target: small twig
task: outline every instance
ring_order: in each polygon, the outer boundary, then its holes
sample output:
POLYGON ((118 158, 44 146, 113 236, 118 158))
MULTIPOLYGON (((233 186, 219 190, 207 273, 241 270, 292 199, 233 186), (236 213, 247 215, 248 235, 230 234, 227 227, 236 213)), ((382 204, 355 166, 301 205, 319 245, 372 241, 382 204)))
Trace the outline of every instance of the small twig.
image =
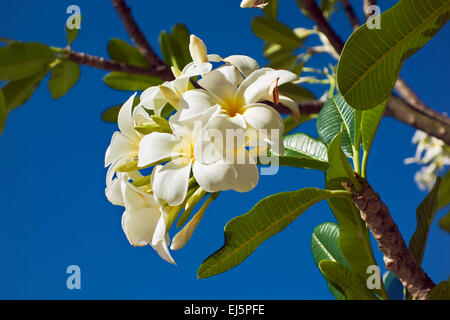
POLYGON ((340 0, 341 3, 347 16, 349 21, 353 28, 353 30, 355 30, 360 26, 360 22, 354 10, 349 1, 350 0, 340 0))
POLYGON ((140 52, 146 59, 150 63, 151 67, 155 69, 157 73, 161 75, 160 77, 164 80, 172 80, 173 76, 170 69, 158 56, 154 51, 150 45, 134 19, 131 14, 131 10, 126 4, 124 0, 110 0, 118 13, 121 20, 127 32, 136 46, 140 52))

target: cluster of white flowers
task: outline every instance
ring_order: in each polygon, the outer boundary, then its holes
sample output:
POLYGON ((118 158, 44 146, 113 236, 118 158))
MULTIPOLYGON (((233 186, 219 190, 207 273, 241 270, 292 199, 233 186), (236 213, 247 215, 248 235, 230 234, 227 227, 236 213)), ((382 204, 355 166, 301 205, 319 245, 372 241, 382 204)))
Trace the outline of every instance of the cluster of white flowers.
POLYGON ((431 190, 436 180, 437 175, 448 165, 450 165, 450 147, 445 144, 442 140, 432 137, 421 131, 417 130, 412 139, 412 143, 417 145, 416 154, 415 156, 404 160, 405 165, 406 164, 416 163, 424 166, 418 171, 417 171, 414 178, 416 182, 421 190, 431 190))
POLYGON ((186 220, 193 208, 203 197, 208 197, 202 207, 173 239, 170 248, 179 249, 186 244, 202 217, 207 207, 220 191, 231 190, 246 192, 254 188, 260 179, 256 163, 258 156, 283 153, 282 135, 284 127, 282 118, 276 110, 263 102, 282 103, 290 109, 295 117, 300 115, 295 101, 278 93, 278 86, 298 79, 296 75, 288 71, 260 67, 256 61, 247 56, 235 55, 223 59, 217 55, 208 55, 206 47, 200 39, 191 34, 189 49, 193 60, 181 71, 173 69, 175 80, 146 89, 140 96, 140 103, 133 108, 135 94, 121 107, 118 117, 119 132, 115 132, 105 155, 105 165, 109 167, 106 182, 106 196, 111 203, 125 207, 122 222, 123 229, 130 243, 135 246, 151 245, 165 260, 174 263, 168 248, 169 240, 168 231, 177 217, 184 211, 180 219, 186 220), (177 111, 166 120, 160 115, 169 104, 177 111), (195 87, 190 78, 201 76, 195 87), (146 168, 152 168, 151 174, 143 175, 146 168), (213 70, 213 62, 222 64, 213 70))

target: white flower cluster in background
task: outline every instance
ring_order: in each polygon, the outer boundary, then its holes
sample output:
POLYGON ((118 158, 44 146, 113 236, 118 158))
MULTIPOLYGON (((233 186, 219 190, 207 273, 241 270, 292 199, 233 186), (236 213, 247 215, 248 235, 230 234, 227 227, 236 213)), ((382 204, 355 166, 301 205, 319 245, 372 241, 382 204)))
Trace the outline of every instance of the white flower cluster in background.
POLYGON ((421 131, 417 130, 412 139, 412 143, 417 145, 416 154, 415 156, 404 160, 405 165, 406 164, 416 163, 420 165, 423 165, 419 171, 417 171, 414 178, 416 182, 421 190, 431 190, 435 182, 437 177, 450 163, 450 147, 445 144, 442 140, 432 137, 421 131))
POLYGON ((284 153, 281 137, 284 129, 283 120, 277 111, 264 102, 281 103, 290 109, 295 118, 299 118, 299 108, 293 100, 279 93, 277 86, 299 79, 293 72, 259 67, 258 63, 250 57, 239 55, 230 56, 224 59, 217 55, 208 55, 206 45, 198 38, 191 34, 189 50, 193 61, 180 71, 173 68, 175 80, 148 88, 141 94, 139 103, 133 108, 136 93, 120 109, 118 117, 119 131, 114 134, 105 156, 105 166, 109 166, 106 182, 106 196, 111 203, 125 207, 122 219, 122 227, 130 243, 135 246, 151 245, 165 261, 174 263, 168 248, 170 242, 168 231, 176 219, 183 225, 188 219, 193 207, 206 197, 204 204, 174 237, 170 245, 171 250, 182 248, 190 238, 208 206, 221 191, 232 190, 247 193, 257 185, 259 178, 257 159, 269 153, 276 155, 284 153), (176 109, 167 119, 162 116, 167 107, 176 109), (191 81, 191 77, 201 77, 195 84, 191 81), (213 62, 222 64, 214 69, 213 62))

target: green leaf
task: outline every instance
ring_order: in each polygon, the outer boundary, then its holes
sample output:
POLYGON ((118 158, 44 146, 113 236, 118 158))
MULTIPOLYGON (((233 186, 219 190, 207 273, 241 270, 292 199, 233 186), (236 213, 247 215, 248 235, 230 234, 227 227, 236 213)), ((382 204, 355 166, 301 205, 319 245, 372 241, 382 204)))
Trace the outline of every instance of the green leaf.
POLYGON ((287 96, 292 99, 296 102, 315 100, 317 99, 315 95, 309 90, 301 86, 291 83, 287 83, 282 85, 279 87, 279 92, 282 94, 287 96))
POLYGON ((189 50, 190 33, 186 26, 182 24, 176 24, 172 29, 172 35, 165 31, 162 31, 159 38, 159 41, 163 58, 166 63, 177 68, 181 71, 185 65, 192 61, 189 50))
POLYGON ((257 203, 248 213, 237 217, 228 222, 225 228, 225 243, 223 247, 214 253, 203 262, 198 271, 198 278, 207 278, 224 272, 238 265, 244 260, 260 245, 266 240, 275 235, 284 229, 310 207, 332 195, 330 191, 313 188, 306 188, 292 192, 285 192, 273 195, 266 198, 257 203))
POLYGON ((375 107, 387 99, 391 94, 404 61, 410 57, 428 42, 441 28, 448 20, 450 2, 446 0, 429 0, 425 1, 409 0, 401 0, 395 6, 380 15, 381 29, 369 29, 366 24, 362 26, 353 33, 347 41, 340 58, 337 70, 337 82, 339 90, 346 101, 355 109, 367 109, 375 107))
POLYGON ((136 74, 130 74, 119 72, 111 72, 104 77, 105 84, 114 89, 128 91, 139 91, 144 90, 151 86, 160 85, 163 81, 159 78, 144 75, 136 74))
POLYGON ((275 43, 280 44, 283 48, 288 49, 294 49, 298 47, 306 40, 299 37, 292 29, 286 25, 278 21, 265 17, 260 16, 254 18, 251 23, 252 29, 256 36, 266 41, 275 43))
MULTIPOLYGON (((316 226, 312 234, 311 241, 311 247, 313 255, 314 261, 318 267, 321 261, 326 260, 336 261, 344 265, 348 265, 339 249, 338 245, 339 231, 339 227, 335 223, 327 222, 316 226)), ((337 300, 344 300, 345 296, 342 292, 327 281, 330 292, 334 295, 337 300)))
POLYGON ((264 8, 263 10, 265 15, 270 19, 277 20, 278 14, 278 0, 267 0, 266 3, 269 3, 264 8))
POLYGON ((437 210, 439 186, 441 181, 441 177, 437 177, 436 183, 430 192, 421 203, 418 207, 416 211, 417 222, 417 226, 415 231, 410 241, 409 246, 409 250, 417 263, 421 265, 424 254, 429 230, 436 211, 437 210))
MULTIPOLYGON (((66 24, 65 28, 66 32, 67 42, 68 46, 70 46, 72 42, 76 39, 78 35, 79 29, 75 28, 71 29, 68 29, 66 24)), ((80 23, 81 21, 81 15, 77 14, 73 14, 73 19, 80 19, 80 23)))
POLYGON ((442 209, 450 203, 450 171, 447 171, 447 172, 442 179, 439 190, 438 197, 438 210, 442 209))
MULTIPOLYGON (((367 277, 367 267, 371 265, 376 265, 372 250, 368 231, 363 220, 361 219, 359 210, 355 206, 351 199, 345 199, 329 198, 328 203, 340 227, 339 247, 344 257, 356 274, 363 278, 367 277)), ((329 169, 326 176, 326 188, 330 190, 342 190, 341 182, 344 180, 349 180, 353 179, 353 172, 350 164, 339 147, 341 136, 343 132, 342 130, 333 140, 328 148, 329 169)))
POLYGON ((347 299, 352 300, 377 300, 377 298, 373 292, 368 289, 364 280, 362 279, 350 269, 342 265, 335 261, 324 260, 320 262, 319 267, 323 275, 332 283, 339 288, 344 292, 347 299))
POLYGON ((175 51, 176 55, 177 67, 181 71, 186 65, 192 61, 189 49, 190 37, 190 33, 186 25, 182 24, 176 24, 172 29, 171 37, 172 47, 175 51))
POLYGON ((7 46, 0 47, 0 80, 5 80, 14 81, 27 78, 48 68, 48 64, 54 60, 55 55, 49 47, 43 44, 30 42, 26 43, 20 42, 13 42, 7 46))
POLYGON ((0 135, 2 134, 5 124, 8 113, 6 106, 5 98, 2 90, 0 88, 0 135))
MULTIPOLYGON (((117 105, 110 107, 103 112, 101 116, 101 119, 104 121, 108 122, 117 123, 118 115, 122 105, 117 105)), ((135 98, 133 104, 133 106, 136 106, 140 101, 140 99, 139 98, 135 98)))
POLYGON ((51 70, 51 77, 48 84, 50 92, 53 98, 58 98, 64 95, 74 86, 78 79, 80 75, 80 68, 78 64, 72 61, 68 60, 63 60, 51 70))
POLYGON ((344 154, 340 147, 341 143, 341 138, 344 132, 344 125, 342 131, 337 134, 330 143, 328 147, 327 154, 328 160, 330 164, 326 177, 327 181, 338 180, 353 180, 353 170, 350 163, 344 154))
POLYGON ((363 150, 366 152, 369 152, 373 142, 376 133, 380 122, 384 114, 385 108, 386 110, 387 100, 376 107, 368 110, 360 111, 362 115, 361 116, 361 134, 363 150))
POLYGON ((112 60, 125 63, 131 65, 139 67, 146 68, 150 67, 149 63, 141 54, 138 49, 133 46, 125 41, 118 39, 111 39, 108 43, 107 48, 108 54, 112 60))
POLYGON ((439 226, 445 231, 450 233, 450 210, 446 215, 439 220, 439 226))
POLYGON ((343 125, 345 130, 342 136, 342 141, 341 145, 344 152, 347 157, 353 157, 353 143, 355 135, 354 114, 354 109, 347 104, 338 92, 334 97, 329 98, 322 108, 320 112, 316 123, 317 131, 321 139, 322 139, 328 146, 331 142, 341 130, 341 126, 343 125))
POLYGON ((6 108, 8 112, 18 107, 23 104, 31 97, 33 93, 47 73, 49 69, 45 69, 39 73, 26 78, 10 82, 5 85, 2 89, 5 98, 6 108))
POLYGON ((428 297, 427 300, 450 300, 450 285, 448 281, 443 281, 441 282, 435 286, 428 297))

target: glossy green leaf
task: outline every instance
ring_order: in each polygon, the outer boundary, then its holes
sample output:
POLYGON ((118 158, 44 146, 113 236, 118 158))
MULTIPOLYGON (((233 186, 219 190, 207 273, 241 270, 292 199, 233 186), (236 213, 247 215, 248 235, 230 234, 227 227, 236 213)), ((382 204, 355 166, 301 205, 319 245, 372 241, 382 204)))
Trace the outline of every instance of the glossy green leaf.
POLYGON ((78 64, 72 61, 68 60, 63 60, 51 70, 51 77, 48 84, 50 92, 53 98, 58 98, 66 94, 75 84, 79 78, 80 74, 80 68, 78 64))
POLYGON ((125 63, 131 65, 139 67, 146 68, 150 67, 149 63, 141 54, 138 49, 127 42, 120 39, 111 39, 108 43, 107 48, 108 54, 112 60, 125 63))
POLYGON ((186 64, 192 61, 189 50, 190 33, 186 26, 182 24, 176 24, 172 29, 171 34, 165 31, 162 31, 159 38, 159 41, 163 58, 166 63, 179 69, 182 70, 186 64))
POLYGON ((417 222, 417 226, 415 231, 410 241, 409 246, 409 250, 416 262, 420 265, 422 261, 424 254, 429 231, 431 224, 436 212, 438 203, 438 196, 439 186, 441 181, 441 177, 438 177, 434 186, 430 192, 421 203, 418 207, 416 211, 417 222))
POLYGON ((285 148, 285 154, 279 158, 280 164, 282 166, 290 166, 320 170, 326 172, 328 168, 327 153, 327 148, 323 143, 303 133, 298 133, 282 137, 285 148))
POLYGON ((14 81, 26 78, 45 70, 54 59, 55 55, 49 47, 41 43, 23 42, 11 42, 8 46, 0 47, 0 80, 5 80, 14 81))
POLYGON ((321 139, 322 139, 328 146, 331 142, 341 130, 342 124, 344 127, 344 132, 342 136, 341 146, 344 152, 347 157, 353 157, 353 143, 355 135, 354 114, 354 109, 347 104, 338 92, 334 97, 328 99, 320 111, 316 124, 317 131, 321 139))
POLYGON ((277 0, 266 0, 267 5, 265 6, 263 10, 265 15, 269 18, 275 20, 277 20, 278 14, 278 5, 279 1, 277 0))
POLYGON ((335 261, 324 260, 320 262, 319 267, 322 273, 325 277, 327 279, 336 286, 340 288, 344 292, 347 299, 352 300, 378 300, 374 293, 367 288, 366 282, 350 269, 346 267, 335 261))
POLYGON ((6 84, 2 89, 3 93, 5 97, 6 108, 8 112, 22 105, 31 97, 33 93, 47 73, 49 69, 45 69, 45 70, 26 78, 15 81, 12 81, 6 84))
POLYGON ((446 0, 429 0, 425 1, 409 0, 401 0, 395 6, 380 15, 381 29, 369 29, 366 24, 362 26, 353 33, 347 41, 340 58, 337 71, 337 82, 339 90, 346 101, 355 109, 367 109, 375 107, 387 99, 391 94, 404 61, 410 57, 428 42, 441 28, 448 20, 450 2, 446 0))
POLYGON ((6 108, 6 103, 4 95, 2 90, 0 88, 0 135, 1 135, 4 129, 5 124, 8 113, 7 109, 6 108))
MULTIPOLYGON (((342 255, 338 246, 339 228, 335 223, 327 222, 319 225, 314 228, 311 239, 311 247, 313 255, 314 261, 318 267, 321 261, 326 260, 336 261, 344 265, 347 265, 347 263, 342 255)), ((337 300, 344 300, 345 296, 342 292, 327 281, 328 287, 330 291, 337 300)))
POLYGON ((443 281, 441 282, 435 286, 428 297, 427 300, 450 300, 450 285, 448 281, 443 281))
MULTIPOLYGON (((368 232, 364 222, 360 217, 360 213, 351 199, 329 198, 328 203, 340 227, 339 247, 343 255, 357 275, 362 278, 367 277, 366 271, 368 266, 377 264, 374 258, 368 232)), ((353 172, 349 162, 339 147, 341 136, 344 132, 344 128, 333 140, 328 148, 329 169, 326 176, 326 188, 330 190, 336 189, 337 190, 343 189, 341 182, 345 180, 352 180, 353 172)))
POLYGON ((366 152, 369 152, 373 142, 376 133, 380 122, 384 114, 385 108, 386 110, 387 100, 376 107, 368 110, 360 111, 361 113, 361 134, 363 150, 366 152))
POLYGON ((290 49, 294 49, 298 47, 302 44, 305 39, 298 37, 296 33, 289 27, 281 22, 265 17, 260 16, 254 18, 251 23, 252 29, 256 36, 266 41, 275 43, 280 44, 283 48, 290 49))
POLYGON ((337 179, 342 180, 353 180, 353 170, 350 163, 344 154, 340 147, 341 143, 341 139, 346 129, 342 128, 342 131, 337 134, 330 143, 327 150, 327 157, 330 164, 326 177, 327 181, 332 181, 337 179))
POLYGON ((225 243, 223 247, 214 253, 203 262, 198 271, 198 278, 207 278, 224 272, 238 265, 244 260, 260 245, 266 240, 275 235, 284 229, 310 207, 314 204, 328 198, 332 194, 330 191, 313 188, 306 188, 292 192, 285 192, 273 195, 266 198, 257 203, 248 213, 237 217, 228 222, 225 228, 225 243))
POLYGON ((438 210, 442 209, 450 203, 450 171, 447 171, 443 178, 442 179, 439 190, 438 197, 438 210))
POLYGON ((111 72, 104 77, 105 84, 114 89, 128 91, 139 91, 147 89, 149 87, 162 84, 162 80, 159 78, 136 74, 130 74, 119 72, 111 72))

